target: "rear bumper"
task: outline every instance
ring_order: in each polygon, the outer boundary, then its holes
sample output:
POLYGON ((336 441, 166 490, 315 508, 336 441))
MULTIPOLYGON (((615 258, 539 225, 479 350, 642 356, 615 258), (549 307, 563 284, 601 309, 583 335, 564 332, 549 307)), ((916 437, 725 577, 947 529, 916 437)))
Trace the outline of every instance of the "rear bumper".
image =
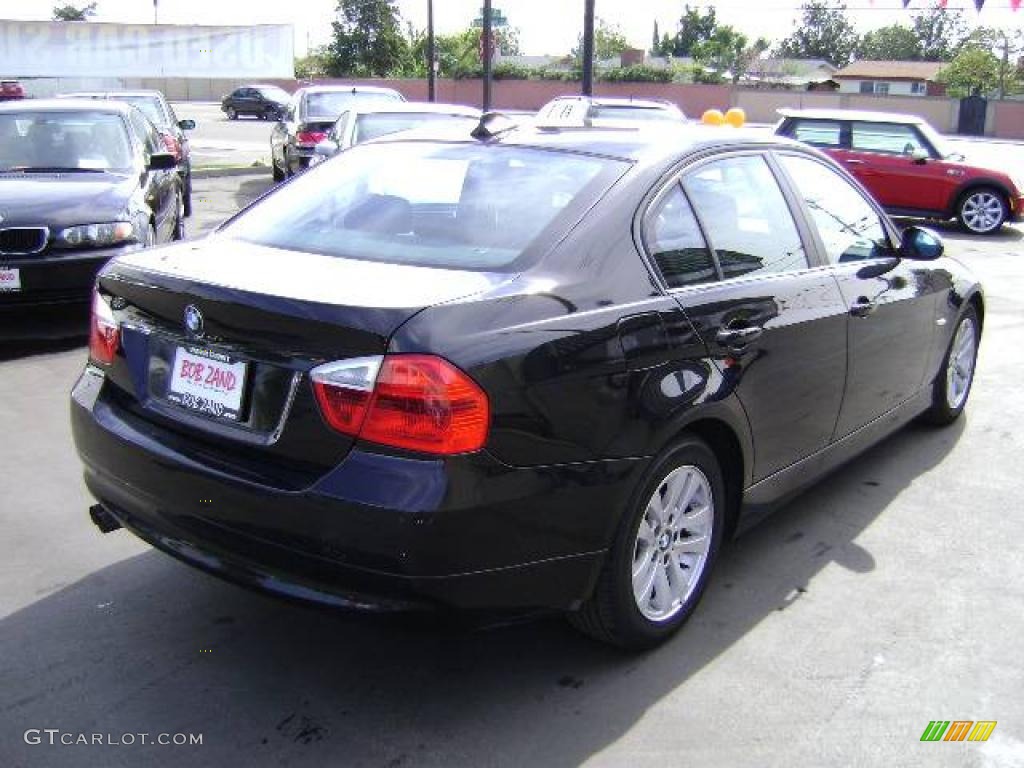
POLYGON ((394 610, 444 606, 466 609, 572 609, 591 592, 627 496, 647 462, 634 460, 531 469, 509 467, 484 454, 435 460, 389 456, 356 448, 333 470, 302 491, 288 491, 229 475, 163 443, 157 428, 122 414, 102 396, 104 377, 88 368, 72 392, 72 428, 90 492, 121 524, 155 546, 192 565, 237 583, 288 597, 365 610, 394 610))

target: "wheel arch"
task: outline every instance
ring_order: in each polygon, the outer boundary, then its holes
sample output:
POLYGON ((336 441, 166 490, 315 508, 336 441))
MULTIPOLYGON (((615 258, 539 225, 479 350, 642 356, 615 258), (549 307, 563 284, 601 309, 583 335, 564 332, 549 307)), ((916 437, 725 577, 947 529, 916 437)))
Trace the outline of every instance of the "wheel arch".
POLYGON ((960 205, 965 197, 969 194, 980 189, 991 188, 1000 193, 1009 211, 1009 203, 1011 196, 1008 186, 1003 182, 997 179, 989 177, 977 177, 965 181, 958 186, 951 198, 951 203, 949 214, 951 218, 956 218, 959 214, 960 205))
POLYGON ((701 417, 685 425, 677 437, 687 434, 693 435, 704 441, 714 453, 722 471, 726 496, 726 529, 724 533, 726 538, 731 537, 736 530, 741 509, 743 494, 750 466, 744 444, 735 428, 725 420, 715 417, 701 417))

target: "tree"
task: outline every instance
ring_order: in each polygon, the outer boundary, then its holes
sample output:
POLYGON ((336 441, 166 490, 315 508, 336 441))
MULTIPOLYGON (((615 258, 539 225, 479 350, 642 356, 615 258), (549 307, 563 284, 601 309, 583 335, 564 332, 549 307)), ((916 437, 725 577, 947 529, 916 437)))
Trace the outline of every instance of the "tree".
POLYGON ((859 59, 878 60, 923 60, 923 55, 921 44, 917 35, 911 28, 900 24, 894 24, 868 32, 861 40, 856 52, 859 59))
POLYGON ((711 70, 724 80, 728 75, 734 84, 745 74, 753 60, 767 49, 769 45, 767 40, 760 38, 752 46, 748 46, 748 38, 728 24, 716 27, 710 39, 699 42, 693 48, 691 52, 696 62, 703 67, 711 70))
POLYGON ((999 60, 990 52, 980 47, 970 45, 963 48, 945 68, 938 75, 939 81, 945 83, 950 95, 959 98, 974 94, 985 95, 995 90, 999 82, 999 60))
MULTIPOLYGON (((596 61, 614 58, 631 47, 619 26, 609 24, 602 19, 596 18, 594 34, 594 57, 596 61)), ((577 45, 571 52, 571 56, 578 60, 582 59, 583 40, 581 34, 578 39, 577 45)))
POLYGON ((836 66, 842 67, 849 63, 859 44, 859 37, 848 17, 845 4, 841 3, 836 4, 823 0, 811 0, 802 6, 802 20, 799 27, 788 37, 781 42, 778 49, 778 55, 783 57, 807 59, 824 59, 836 66))
POLYGON ((521 55, 520 30, 518 27, 506 26, 495 31, 497 39, 497 44, 498 52, 503 56, 517 56, 521 55))
POLYGON ((657 56, 661 55, 660 51, 661 47, 661 38, 659 32, 659 26, 656 19, 653 24, 652 46, 650 50, 650 56, 657 56))
POLYGON ((1024 30, 1017 30, 1012 34, 1000 28, 979 27, 970 36, 964 45, 978 47, 991 52, 999 62, 998 92, 1000 100, 1008 95, 1019 92, 1024 84, 1018 57, 1024 52, 1024 30))
POLYGON ((919 12, 912 17, 913 31, 919 42, 922 60, 931 61, 951 61, 961 48, 968 35, 967 26, 960 11, 935 6, 927 10, 919 12))
POLYGON ((698 8, 692 8, 686 4, 683 14, 679 20, 678 27, 675 37, 671 39, 671 51, 662 51, 662 55, 683 57, 692 56, 694 47, 712 38, 718 25, 714 6, 710 7, 705 13, 698 8))
POLYGON ((386 76, 397 73, 401 73, 409 57, 408 44, 400 29, 400 17, 395 0, 339 0, 336 9, 337 18, 332 24, 334 38, 328 48, 329 74, 336 76, 386 76))
POLYGON ((53 7, 53 20, 69 22, 74 21, 86 21, 96 14, 97 2, 92 2, 88 4, 80 7, 70 4, 58 5, 53 7))

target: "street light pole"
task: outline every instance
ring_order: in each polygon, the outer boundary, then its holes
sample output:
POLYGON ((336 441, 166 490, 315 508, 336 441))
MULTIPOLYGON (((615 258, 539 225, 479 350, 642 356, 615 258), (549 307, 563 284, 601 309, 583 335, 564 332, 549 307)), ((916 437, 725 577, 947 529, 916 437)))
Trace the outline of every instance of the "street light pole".
POLYGON ((154 25, 158 25, 158 0, 153 0, 154 25))
POLYGON ((482 110, 485 112, 490 110, 492 101, 492 68, 491 57, 493 33, 492 26, 492 0, 484 0, 483 11, 482 43, 483 75, 483 85, 482 110))
POLYGON ((427 0, 427 55, 428 77, 428 99, 431 103, 436 101, 435 41, 434 33, 433 10, 433 0, 427 0))
POLYGON ((595 0, 584 0, 584 11, 582 79, 582 94, 590 97, 593 93, 594 40, 595 0))

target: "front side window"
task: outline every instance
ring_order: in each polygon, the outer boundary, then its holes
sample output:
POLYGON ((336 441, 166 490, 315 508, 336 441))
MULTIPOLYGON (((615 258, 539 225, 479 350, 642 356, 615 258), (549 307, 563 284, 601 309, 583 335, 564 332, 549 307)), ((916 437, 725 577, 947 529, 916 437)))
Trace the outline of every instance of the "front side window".
POLYGON ((929 152, 913 125, 894 123, 862 122, 853 122, 851 130, 851 146, 854 150, 880 153, 909 155, 919 151, 929 152))
POLYGON ((833 170, 812 159, 783 154, 779 159, 806 204, 822 241, 830 263, 835 264, 881 257, 891 255, 888 236, 879 216, 858 190, 833 170))
POLYGON ((719 160, 702 166, 684 177, 685 189, 699 216, 724 278, 759 273, 778 273, 806 268, 807 261, 804 247, 785 199, 764 157, 752 155, 719 160))
POLYGON ((161 103, 156 97, 142 96, 113 96, 117 100, 127 102, 141 111, 154 125, 159 126, 167 125, 169 121, 167 116, 164 112, 161 103))
POLYGON ((508 269, 518 256, 576 200, 596 200, 628 167, 623 162, 575 154, 496 145, 411 142, 361 145, 308 172, 261 201, 220 230, 225 236, 270 247, 371 261, 476 270, 508 269))
POLYGON ((675 183, 669 193, 664 196, 652 210, 647 224, 646 235, 648 249, 669 288, 675 288, 717 280, 717 272, 711 255, 692 210, 681 188, 675 183))
POLYGON ((125 124, 120 115, 100 112, 76 111, 26 111, 0 113, 0 171, 60 170, 65 171, 128 171, 132 165, 132 150, 125 124))

